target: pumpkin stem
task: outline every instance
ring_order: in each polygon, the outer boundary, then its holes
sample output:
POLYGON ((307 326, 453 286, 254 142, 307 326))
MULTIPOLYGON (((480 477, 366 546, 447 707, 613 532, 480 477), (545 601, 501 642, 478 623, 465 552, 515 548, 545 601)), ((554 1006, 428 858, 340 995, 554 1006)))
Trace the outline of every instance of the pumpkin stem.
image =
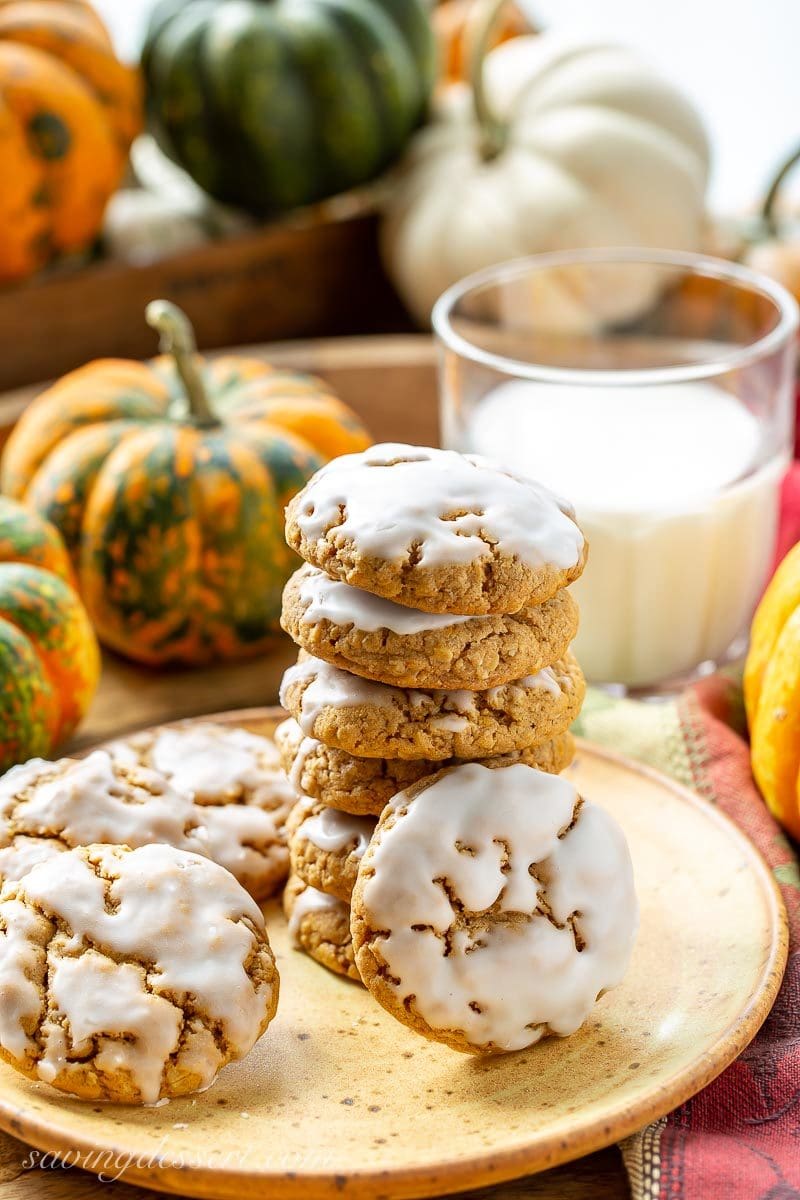
POLYGON ((145 318, 148 324, 159 333, 161 352, 174 358, 176 369, 186 391, 190 413, 195 423, 203 429, 219 425, 220 421, 212 409, 197 361, 197 347, 193 328, 187 316, 177 305, 165 300, 156 300, 149 303, 145 311, 145 318))
POLYGON ((474 112, 480 131, 480 152, 484 161, 490 161, 498 156, 506 146, 509 127, 492 113, 485 91, 484 62, 489 50, 494 29, 507 0, 475 0, 467 26, 466 34, 467 57, 469 65, 469 75, 472 91, 474 112))
POLYGON ((775 207, 784 182, 789 175, 800 161, 800 147, 797 147, 792 153, 781 165, 775 175, 769 187, 761 209, 761 219, 768 235, 776 238, 778 231, 775 207))

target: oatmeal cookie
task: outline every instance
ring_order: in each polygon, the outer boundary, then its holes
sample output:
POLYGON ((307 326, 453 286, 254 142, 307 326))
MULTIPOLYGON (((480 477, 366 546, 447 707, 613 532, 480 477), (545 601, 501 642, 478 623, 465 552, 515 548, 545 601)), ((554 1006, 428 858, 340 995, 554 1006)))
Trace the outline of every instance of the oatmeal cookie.
POLYGON ((429 691, 401 688, 366 680, 301 652, 298 663, 286 671, 281 688, 281 703, 294 716, 304 734, 357 757, 399 759, 478 759, 512 752, 547 740, 567 730, 580 711, 585 691, 584 677, 571 653, 552 666, 513 682, 482 691, 453 690, 429 691))
POLYGON ((348 671, 384 683, 430 689, 489 688, 533 673, 563 657, 578 630, 578 607, 567 589, 541 604, 526 607, 514 614, 469 617, 426 613, 403 606, 328 577, 323 571, 306 564, 289 581, 283 595, 282 626, 298 644, 310 653, 348 671))
POLYGON ((502 769, 502 776, 474 763, 439 773, 398 795, 385 810, 360 867, 352 902, 351 927, 356 963, 366 987, 392 1016, 427 1037, 472 1054, 519 1050, 548 1035, 569 1036, 583 1024, 599 996, 621 982, 627 968, 637 929, 638 911, 628 846, 620 828, 603 810, 580 798, 569 781, 517 764, 502 769))
POLYGON ((472 615, 516 612, 527 605, 545 602, 582 573, 587 546, 570 507, 541 485, 478 456, 401 444, 382 444, 360 453, 339 457, 318 471, 286 508, 287 543, 306 560, 332 577, 405 606, 429 612, 472 615))
MULTIPOLYGON (((452 759, 443 761, 358 758, 304 735, 297 722, 290 718, 275 730, 275 739, 286 772, 296 789, 330 807, 357 815, 380 816, 385 806, 399 791, 446 766, 459 765, 461 760, 452 759)), ((567 731, 541 744, 489 760, 478 760, 489 766, 509 765, 516 760, 556 775, 565 769, 574 758, 575 744, 572 735, 567 731)))
POLYGON ((229 873, 207 859, 168 846, 150 845, 132 850, 121 846, 94 846, 71 850, 33 868, 22 880, 5 883, 0 896, 0 1056, 24 1074, 79 1098, 150 1105, 164 1098, 181 1096, 208 1087, 224 1065, 247 1054, 275 1016, 280 982, 260 909, 229 873))
POLYGON ((349 903, 360 863, 376 824, 373 817, 356 816, 329 807, 309 797, 303 797, 296 805, 287 824, 289 839, 291 871, 310 886, 349 903))
POLYGON ((231 871, 258 900, 270 896, 284 881, 288 872, 288 851, 284 824, 298 796, 286 779, 275 744, 269 739, 232 726, 194 721, 139 733, 109 747, 116 761, 151 768, 191 795, 201 811, 197 820, 204 826, 207 855, 231 871))
POLYGON ((207 854, 207 841, 199 825, 200 814, 190 794, 175 787, 160 774, 136 764, 129 766, 114 761, 108 753, 98 750, 82 760, 64 759, 54 762, 34 760, 12 769, 0 781, 0 881, 21 878, 33 865, 72 848, 97 843, 114 843, 137 847, 153 843, 165 843, 184 850, 207 854))
POLYGON ((355 964, 350 929, 350 906, 343 901, 307 885, 296 876, 291 874, 283 894, 283 904, 294 946, 335 973, 360 983, 360 976, 355 964))

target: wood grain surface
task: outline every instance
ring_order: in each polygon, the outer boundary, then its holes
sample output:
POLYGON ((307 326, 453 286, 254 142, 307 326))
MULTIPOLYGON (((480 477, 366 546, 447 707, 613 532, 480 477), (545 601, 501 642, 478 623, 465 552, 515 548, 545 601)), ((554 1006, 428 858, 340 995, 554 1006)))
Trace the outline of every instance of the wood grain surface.
MULTIPOLYGON (((427 444, 437 442, 436 354, 431 340, 417 335, 386 338, 344 339, 289 343, 254 348, 270 360, 323 374, 365 420, 377 440, 403 440, 427 444)), ((281 674, 296 652, 287 638, 279 637, 271 654, 256 661, 195 671, 160 673, 140 668, 107 655, 100 690, 86 721, 67 750, 77 749, 133 729, 189 715, 275 703, 281 674)), ((120 1183, 104 1183, 78 1169, 43 1168, 30 1163, 28 1147, 0 1133, 0 1199, 5 1200, 155 1200, 156 1193, 120 1183)), ((498 1200, 619 1200, 631 1195, 619 1152, 613 1148, 537 1176, 463 1195, 498 1200)), ((0 397, 0 431, 11 425, 37 388, 0 397)))
POLYGON ((54 270, 17 286, 0 289, 0 325, 4 334, 0 371, 0 388, 6 389, 64 373, 94 357, 142 357, 154 352, 153 334, 143 319, 145 303, 159 296, 181 304, 193 321, 201 348, 220 347, 239 342, 405 330, 413 327, 383 270, 378 249, 378 220, 370 194, 354 194, 321 204, 262 228, 234 235, 140 266, 109 260, 54 270))

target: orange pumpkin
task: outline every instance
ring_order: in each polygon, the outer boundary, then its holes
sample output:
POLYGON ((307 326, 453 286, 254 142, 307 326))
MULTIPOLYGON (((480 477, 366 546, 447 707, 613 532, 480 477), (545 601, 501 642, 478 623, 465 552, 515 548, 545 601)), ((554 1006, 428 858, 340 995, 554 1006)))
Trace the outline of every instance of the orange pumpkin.
POLYGON ((751 756, 754 776, 771 812, 793 836, 800 839, 800 547, 798 543, 784 559, 764 595, 754 618, 744 678, 744 693, 751 738, 751 756))
POLYGON ((142 106, 139 73, 118 61, 102 21, 90 7, 74 0, 0 0, 0 170, 5 181, 0 198, 0 280, 14 280, 26 276, 57 256, 87 249, 98 234, 107 202, 123 178, 130 143, 142 125, 142 106))
POLYGON ((47 755, 72 732, 84 714, 96 690, 100 667, 98 646, 87 615, 73 587, 70 560, 57 530, 18 503, 0 497, 0 771, 31 757, 47 755))
POLYGON ((147 312, 172 353, 149 364, 117 360, 97 361, 69 375, 33 401, 12 433, 0 463, 0 485, 7 494, 23 499, 60 529, 76 567, 80 590, 101 641, 129 657, 148 664, 195 663, 254 655, 264 650, 277 629, 282 588, 295 565, 283 539, 283 507, 325 461, 338 454, 363 450, 371 441, 355 415, 316 378, 275 368, 255 357, 224 356, 208 362, 195 354, 191 328, 178 308, 158 301, 147 312))
MULTIPOLYGON (((453 83, 467 80, 469 75, 468 62, 469 27, 472 13, 475 8, 475 0, 445 0, 433 10, 431 20, 438 44, 442 78, 444 83, 453 83)), ((489 49, 522 34, 532 32, 531 25, 515 4, 507 4, 501 13, 489 44, 489 49)))

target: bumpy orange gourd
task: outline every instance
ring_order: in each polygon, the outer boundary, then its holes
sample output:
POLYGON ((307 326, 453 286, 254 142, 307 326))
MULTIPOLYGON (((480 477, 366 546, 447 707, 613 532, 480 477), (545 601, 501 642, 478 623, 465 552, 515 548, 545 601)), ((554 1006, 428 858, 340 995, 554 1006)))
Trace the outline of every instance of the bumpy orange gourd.
POLYGON ((770 811, 794 837, 800 838, 800 547, 799 543, 784 559, 769 586, 754 617, 744 679, 745 702, 750 730, 753 774, 770 811))
POLYGON ((365 449, 371 438, 350 409, 314 377, 274 368, 260 359, 230 355, 207 361, 196 355, 191 327, 178 308, 157 301, 147 311, 172 353, 149 364, 122 360, 97 361, 67 376, 32 402, 11 434, 0 463, 0 486, 5 493, 22 499, 59 528, 75 565, 80 591, 101 641, 126 656, 151 665, 204 662, 254 655, 264 650, 277 629, 282 588, 296 564, 283 539, 283 507, 328 458, 365 449))
POLYGON ((85 249, 98 235, 106 204, 123 177, 129 145, 143 123, 140 75, 117 59, 104 24, 90 6, 77 0, 0 0, 0 177, 0 282, 23 278, 56 257, 85 249))
POLYGON ((57 530, 28 509, 0 496, 0 772, 33 756, 48 755, 78 724, 93 697, 99 678, 100 662, 98 646, 89 619, 74 587, 69 557, 57 530))

